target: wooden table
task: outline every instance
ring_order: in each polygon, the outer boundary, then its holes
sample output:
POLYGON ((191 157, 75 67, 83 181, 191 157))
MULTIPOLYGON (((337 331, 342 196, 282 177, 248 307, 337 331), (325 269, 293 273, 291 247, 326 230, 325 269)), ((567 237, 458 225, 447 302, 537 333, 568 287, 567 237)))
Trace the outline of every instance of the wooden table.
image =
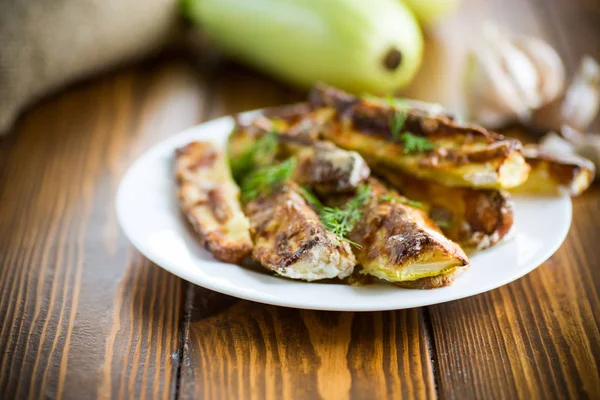
MULTIPOLYGON (((218 398, 222 399, 383 398, 600 398, 600 300, 600 186, 596 186, 574 201, 573 225, 564 245, 551 259, 524 278, 491 292, 447 304, 392 312, 350 313, 302 311, 243 301, 188 284, 146 260, 129 243, 117 226, 114 207, 115 189, 131 161, 156 142, 194 124, 229 113, 299 100, 304 95, 238 65, 221 62, 200 67, 179 57, 164 57, 125 68, 70 88, 37 104, 22 117, 14 132, 0 142, 0 398, 218 398)), ((511 29, 544 37, 560 51, 571 73, 584 53, 600 58, 600 3, 596 0, 516 0, 474 1, 465 1, 462 10, 429 34, 425 64, 417 81, 406 94, 458 107, 460 70, 466 49, 483 19, 492 18, 511 29)))

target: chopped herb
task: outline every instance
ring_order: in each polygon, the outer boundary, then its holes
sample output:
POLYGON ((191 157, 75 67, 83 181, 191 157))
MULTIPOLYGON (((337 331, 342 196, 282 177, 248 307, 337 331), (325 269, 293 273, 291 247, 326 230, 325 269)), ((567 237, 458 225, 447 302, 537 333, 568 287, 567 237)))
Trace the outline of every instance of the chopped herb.
POLYGON ((301 194, 305 199, 307 201, 317 209, 319 210, 324 207, 320 200, 307 188, 305 187, 300 187, 300 192, 301 194))
POLYGON ((435 148, 435 145, 426 138, 418 136, 408 132, 405 132, 399 135, 399 140, 403 143, 404 147, 403 154, 407 154, 432 150, 435 148))
POLYGON ((394 95, 390 93, 386 96, 386 100, 389 106, 395 108, 403 110, 406 110, 410 108, 410 106, 405 99, 395 97, 394 95))
POLYGON ((270 164, 273 160, 277 151, 278 140, 276 131, 270 131, 262 136, 254 142, 252 144, 248 151, 243 154, 239 157, 230 161, 233 176, 238 181, 253 169, 259 167, 263 167, 270 164))
POLYGON ((296 165, 296 159, 292 157, 277 165, 264 167, 253 171, 246 176, 242 182, 241 187, 242 193, 242 197, 245 202, 252 200, 258 196, 266 194, 281 185, 291 177, 296 165))
POLYGON ((326 229, 340 238, 359 248, 362 247, 357 243, 353 242, 346 238, 346 234, 352 230, 357 222, 363 217, 363 209, 371 195, 370 186, 364 185, 359 188, 357 195, 342 208, 324 206, 311 192, 303 188, 301 193, 305 198, 317 210, 320 219, 326 229))
POLYGON ((395 196, 391 194, 386 194, 388 195, 383 195, 379 197, 379 200, 384 201, 389 201, 395 203, 406 205, 416 208, 424 209, 425 208, 424 204, 420 202, 407 199, 403 199, 396 197, 395 196))
POLYGON ((398 141, 402 141, 401 136, 402 136, 401 132, 404 127, 407 118, 407 114, 403 112, 398 111, 393 114, 389 121, 389 128, 391 132, 393 140, 398 141))

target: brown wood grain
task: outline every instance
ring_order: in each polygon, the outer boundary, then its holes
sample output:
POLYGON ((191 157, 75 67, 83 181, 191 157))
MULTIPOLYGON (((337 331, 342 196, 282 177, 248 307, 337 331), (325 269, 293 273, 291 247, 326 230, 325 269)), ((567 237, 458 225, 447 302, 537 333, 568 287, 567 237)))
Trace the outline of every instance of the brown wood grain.
POLYGON ((235 299, 200 288, 190 289, 186 346, 184 350, 179 394, 181 398, 291 399, 406 398, 435 398, 432 367, 423 318, 420 309, 372 313, 349 313, 309 311, 270 306, 235 299))
POLYGON ((120 178, 133 159, 157 140, 196 122, 201 111, 202 91, 193 71, 180 63, 172 63, 155 70, 143 66, 125 70, 72 89, 37 106, 20 124, 15 135, 2 142, 0 190, 0 398, 102 398, 169 397, 175 392, 182 304, 182 282, 139 255, 120 232, 116 221, 113 200, 120 178))
MULTIPOLYGON (((256 399, 303 398, 345 399, 384 398, 600 398, 600 300, 600 186, 574 201, 574 222, 566 242, 555 256, 524 278, 483 295, 426 308, 380 313, 345 313, 302 311, 239 300, 188 284, 152 264, 133 249, 117 227, 113 201, 117 185, 129 164, 154 143, 202 120, 240 111, 301 100, 304 94, 236 64, 217 59, 198 67, 170 57, 126 68, 73 87, 38 104, 21 119, 15 133, 0 141, 0 398, 252 398, 256 399)), ((600 58, 600 4, 593 0, 465 0, 460 11, 427 34, 426 60, 417 79, 403 94, 461 109, 461 78, 465 51, 476 39, 475 31, 489 18, 512 30, 547 38, 564 58, 568 72, 574 71, 583 53, 600 58)))

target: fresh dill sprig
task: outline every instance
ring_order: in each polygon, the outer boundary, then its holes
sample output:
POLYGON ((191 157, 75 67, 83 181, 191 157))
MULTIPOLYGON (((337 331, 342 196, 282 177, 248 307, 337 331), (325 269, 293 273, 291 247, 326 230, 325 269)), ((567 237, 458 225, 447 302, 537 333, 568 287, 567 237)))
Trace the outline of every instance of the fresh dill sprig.
POLYGON ((397 110, 389 120, 389 128, 391 132, 393 140, 397 141, 401 141, 401 132, 405 125, 407 117, 406 113, 397 110))
POLYGON ((331 207, 324 206, 309 190, 302 188, 301 193, 305 198, 317 210, 320 220, 326 229, 340 238, 354 246, 360 248, 360 245, 346 238, 346 234, 350 232, 363 215, 363 209, 371 195, 371 190, 369 185, 362 185, 359 189, 355 197, 348 202, 343 208, 331 207))
POLYGON ((285 181, 289 179, 293 173, 296 165, 296 158, 292 157, 279 164, 265 167, 257 169, 249 173, 243 180, 241 184, 242 198, 246 203, 258 196, 266 194, 272 190, 282 185, 285 181))
POLYGON ((308 188, 304 187, 300 187, 299 189, 300 193, 304 198, 304 199, 312 205, 315 209, 319 210, 323 208, 324 206, 322 203, 308 188))
POLYGON ((236 181, 240 181, 245 174, 258 167, 263 167, 269 165, 273 160, 275 156, 278 144, 278 139, 276 131, 273 130, 265 134, 255 141, 247 151, 235 159, 231 159, 230 162, 232 173, 236 181))
POLYGON ((384 98, 375 96, 368 94, 363 94, 362 98, 381 104, 386 105, 393 109, 394 113, 389 117, 388 126, 393 140, 403 144, 404 148, 403 153, 407 154, 427 151, 435 149, 435 145, 426 138, 418 136, 404 130, 408 116, 407 111, 412 108, 405 99, 395 97, 390 93, 384 98))
POLYGON ((407 199, 404 199, 398 198, 391 194, 386 194, 388 195, 383 195, 379 197, 379 200, 383 201, 387 201, 391 202, 410 206, 416 208, 424 209, 425 208, 424 204, 420 202, 407 199))
POLYGON ((394 108, 402 110, 406 110, 410 108, 410 106, 406 100, 402 98, 398 98, 393 95, 394 94, 388 93, 386 97, 387 104, 391 107, 394 108))
POLYGON ((403 132, 399 137, 399 141, 403 143, 404 147, 403 153, 406 154, 422 152, 432 150, 437 147, 426 138, 415 135, 409 132, 403 132))

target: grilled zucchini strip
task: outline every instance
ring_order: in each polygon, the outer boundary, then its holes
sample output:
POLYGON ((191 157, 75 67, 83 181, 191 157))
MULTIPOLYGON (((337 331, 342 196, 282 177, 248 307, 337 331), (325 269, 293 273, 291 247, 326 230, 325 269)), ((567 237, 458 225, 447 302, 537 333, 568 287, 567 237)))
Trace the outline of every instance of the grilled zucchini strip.
POLYGON ((594 180, 595 172, 595 167, 592 162, 575 154, 556 154, 546 151, 535 145, 526 145, 523 151, 527 162, 531 167, 531 171, 529 177, 525 183, 513 189, 514 193, 551 195, 564 194, 572 196, 577 196, 584 192, 594 180))
POLYGON ((314 109, 331 109, 335 110, 333 120, 323 130, 324 137, 345 149, 358 151, 363 156, 393 166, 418 177, 434 180, 449 186, 497 189, 515 187, 526 180, 529 169, 520 151, 522 146, 519 141, 507 138, 479 127, 458 124, 449 115, 437 114, 409 107, 403 108, 378 101, 358 98, 333 88, 318 84, 310 94, 309 102, 314 109), (428 143, 435 148, 419 152, 408 152, 409 148, 397 137, 404 133, 409 133, 412 137, 428 143), (394 121, 400 114, 403 121, 394 131, 394 121))
POLYGON ((218 259, 226 262, 240 263, 250 254, 252 247, 249 231, 249 222, 242 212, 239 200, 239 189, 232 179, 229 167, 224 153, 215 147, 213 143, 196 141, 176 150, 175 170, 178 187, 178 195, 180 207, 198 234, 202 245, 218 259))
POLYGON ((274 135, 274 139, 277 143, 270 156, 264 156, 258 161, 267 164, 293 156, 297 159, 297 165, 292 180, 303 186, 308 186, 320 193, 341 193, 353 191, 365 181, 370 174, 370 170, 366 162, 358 153, 341 149, 330 142, 309 139, 297 130, 293 132, 282 129, 282 124, 278 124, 278 133, 272 133, 275 127, 271 121, 264 118, 258 118, 249 126, 241 126, 230 135, 229 142, 229 153, 232 160, 241 159, 252 150, 253 144, 268 134, 274 135))
POLYGON ((386 166, 371 164, 376 174, 384 179, 403 194, 411 199, 424 202, 430 205, 429 216, 437 223, 448 238, 458 243, 464 250, 469 251, 483 250, 492 246, 501 240, 509 231, 513 224, 513 204, 508 193, 503 191, 484 189, 480 190, 467 188, 449 187, 433 181, 416 178, 398 171, 391 170, 386 166))
POLYGON ((362 265, 362 272, 393 283, 415 287, 438 287, 450 284, 458 272, 468 268, 469 262, 463 250, 455 243, 443 236, 439 229, 424 211, 406 204, 406 199, 394 191, 388 189, 375 178, 370 178, 368 182, 371 189, 371 198, 363 210, 363 218, 348 235, 349 239, 359 244, 361 248, 355 249, 358 262, 362 265))
POLYGON ((265 267, 285 277, 310 281, 333 278, 345 278, 353 272, 356 261, 349 244, 326 230, 316 214, 299 192, 298 185, 290 181, 272 192, 249 202, 245 207, 246 214, 250 220, 251 232, 255 244, 252 254, 253 258, 265 267))

